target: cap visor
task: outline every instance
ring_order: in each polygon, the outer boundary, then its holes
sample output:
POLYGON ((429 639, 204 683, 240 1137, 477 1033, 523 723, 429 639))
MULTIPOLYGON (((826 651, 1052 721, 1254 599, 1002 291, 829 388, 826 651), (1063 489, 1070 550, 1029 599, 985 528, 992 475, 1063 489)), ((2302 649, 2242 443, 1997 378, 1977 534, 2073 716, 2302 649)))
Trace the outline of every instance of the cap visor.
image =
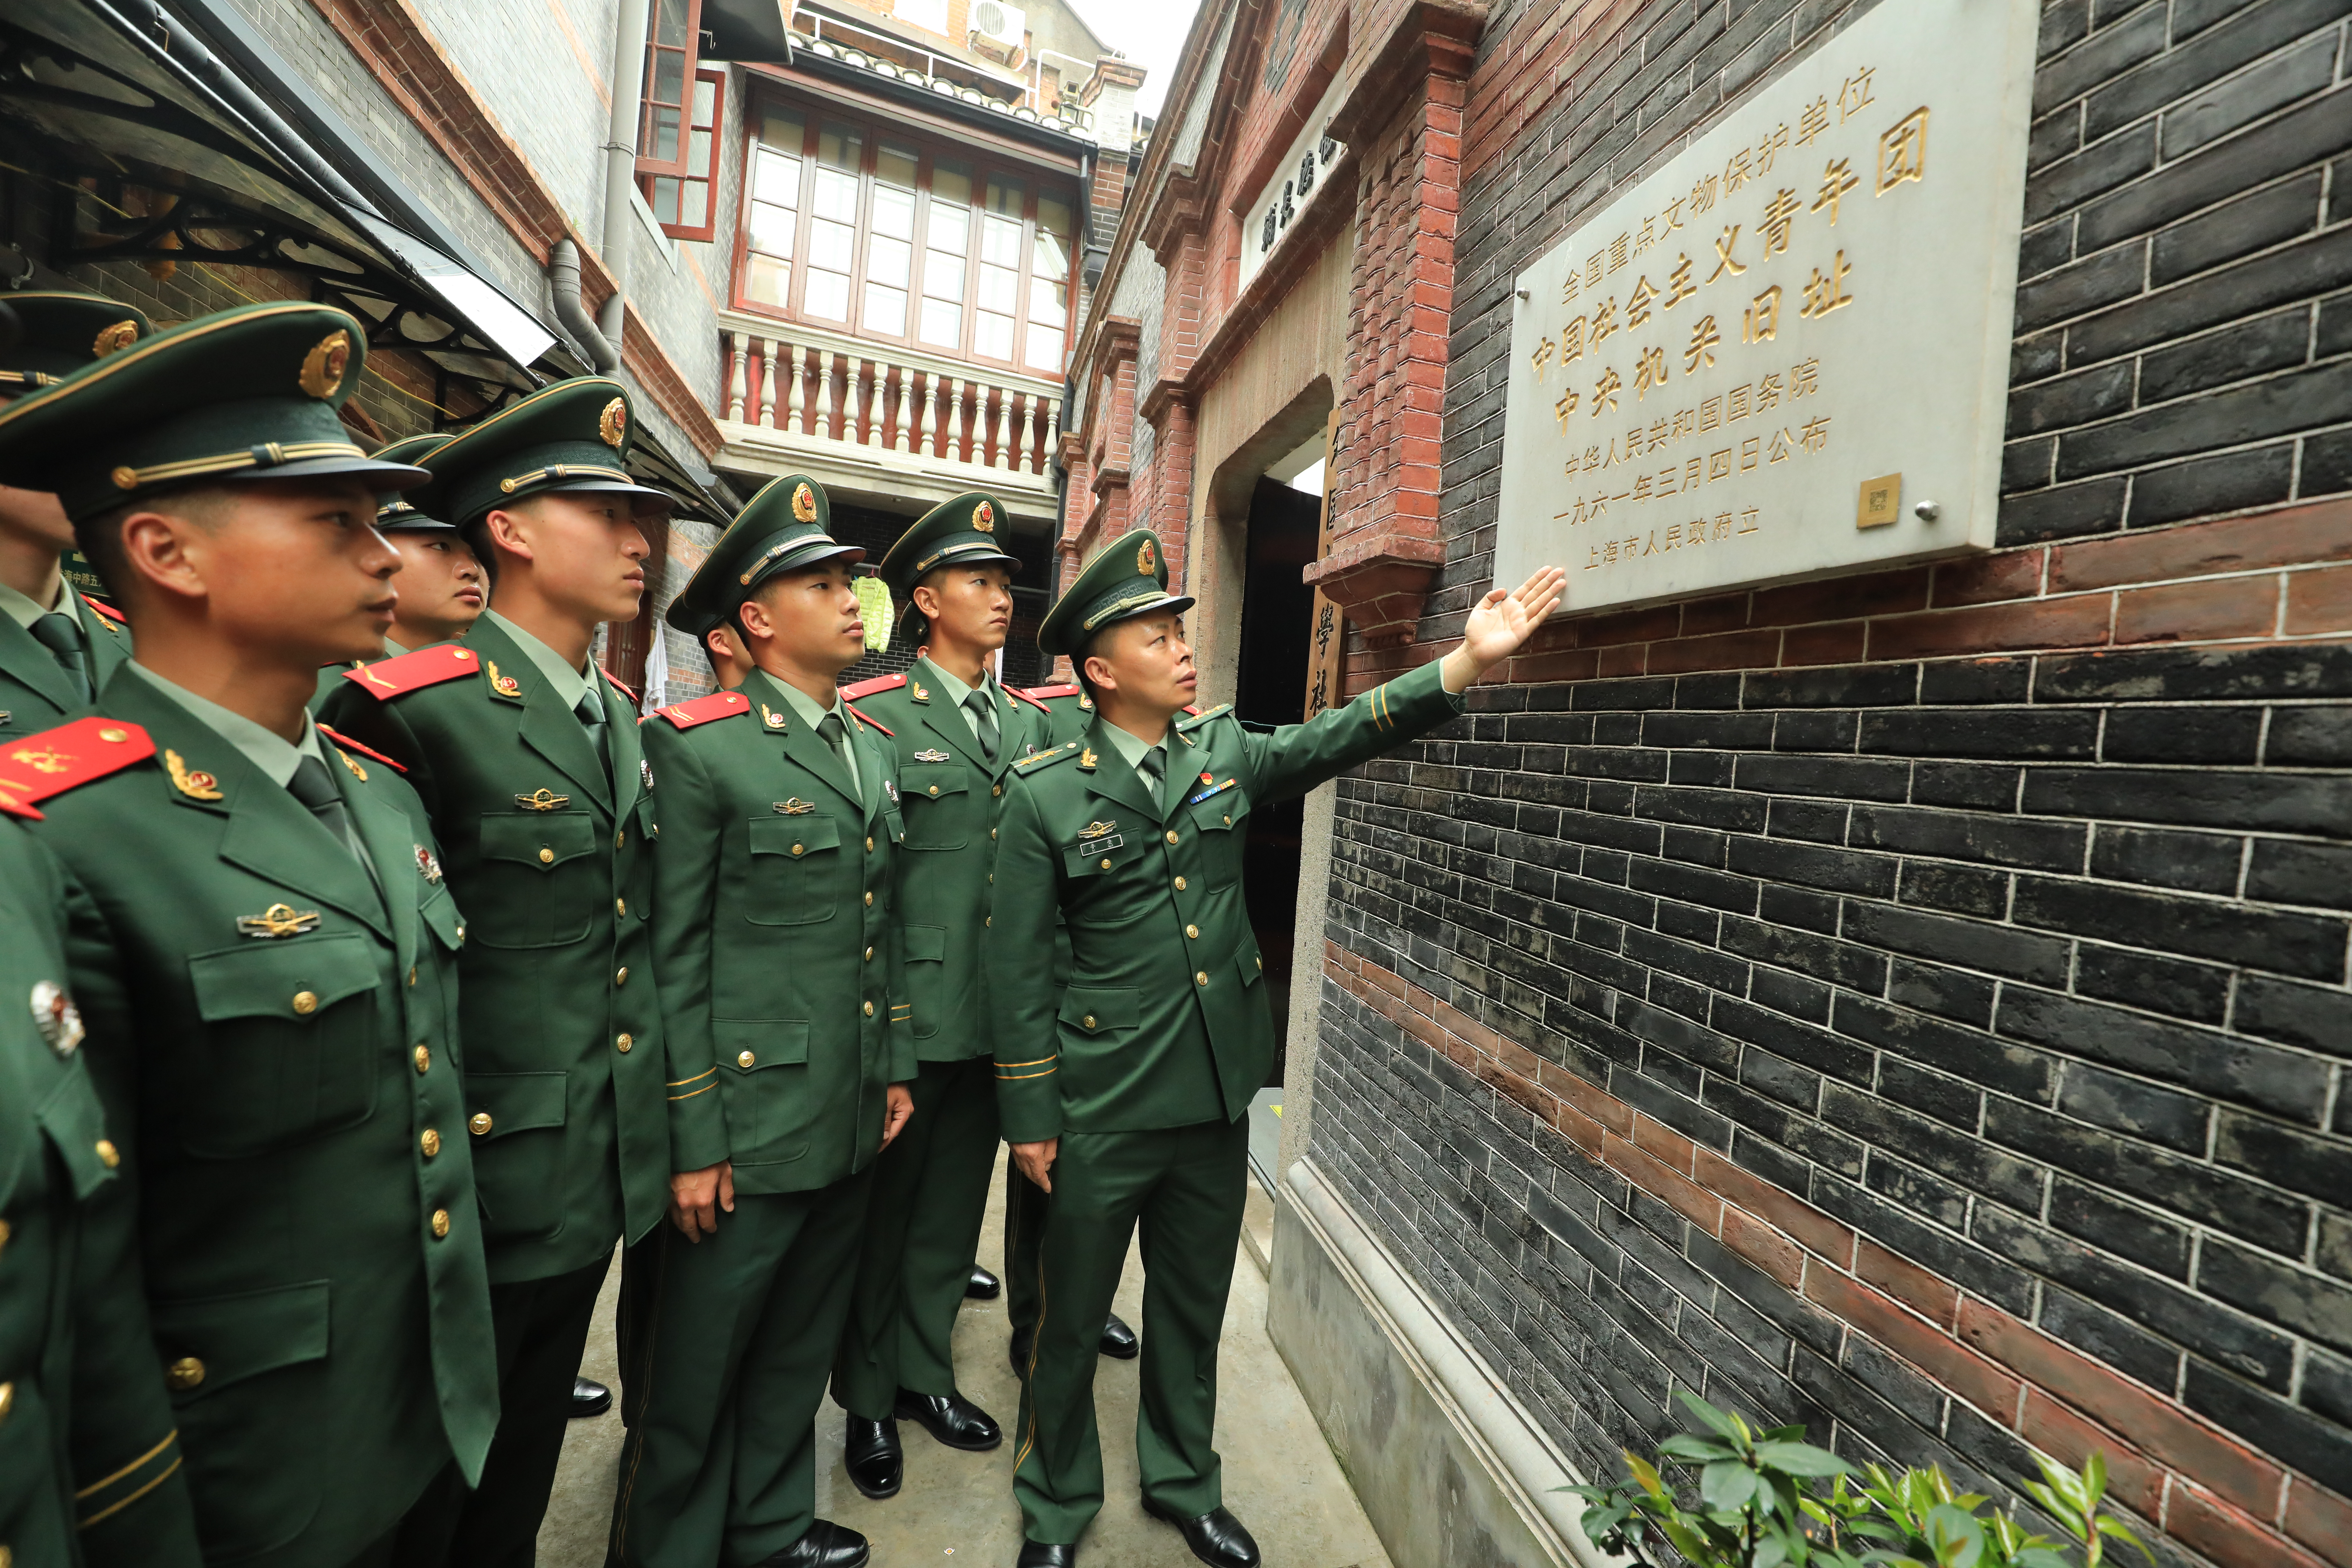
POLYGON ((264 468, 243 469, 219 476, 218 482, 233 484, 274 480, 327 478, 347 478, 363 481, 370 489, 378 492, 405 491, 428 483, 433 477, 424 468, 360 458, 330 458, 302 459, 264 468))
POLYGON ((587 479, 556 484, 535 492, 539 494, 598 492, 630 495, 672 506, 677 504, 676 499, 664 490, 625 481, 587 479))
POLYGON ((436 519, 413 514, 408 516, 391 519, 379 519, 375 525, 377 531, 385 533, 397 532, 436 531, 457 532, 455 525, 436 519))

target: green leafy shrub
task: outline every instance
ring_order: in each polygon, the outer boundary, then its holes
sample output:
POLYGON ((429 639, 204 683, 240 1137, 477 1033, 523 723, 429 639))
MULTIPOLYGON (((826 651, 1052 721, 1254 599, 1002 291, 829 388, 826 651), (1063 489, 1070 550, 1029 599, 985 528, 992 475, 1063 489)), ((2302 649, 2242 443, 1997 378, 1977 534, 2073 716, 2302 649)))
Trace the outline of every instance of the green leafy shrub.
POLYGON ((1760 1429, 1685 1392, 1679 1396, 1701 1424, 1660 1444, 1658 1456, 1696 1471, 1696 1506, 1686 1506, 1655 1463, 1626 1451, 1630 1479, 1613 1485, 1563 1488, 1588 1500, 1581 1525, 1595 1544, 1652 1568, 1672 1560, 1660 1554, 1664 1545, 1694 1568, 2101 1568, 2108 1541, 2125 1542, 2149 1557, 2146 1547, 2122 1524, 2101 1511, 2106 1479, 2104 1458, 2095 1453, 2079 1472, 2036 1455, 2042 1480, 2024 1482, 2024 1489, 2071 1538, 2065 1543, 2030 1532, 1980 1495, 1958 1492, 1938 1466, 1892 1474, 1874 1463, 1857 1469, 1831 1452, 1806 1443, 1801 1425, 1760 1429))

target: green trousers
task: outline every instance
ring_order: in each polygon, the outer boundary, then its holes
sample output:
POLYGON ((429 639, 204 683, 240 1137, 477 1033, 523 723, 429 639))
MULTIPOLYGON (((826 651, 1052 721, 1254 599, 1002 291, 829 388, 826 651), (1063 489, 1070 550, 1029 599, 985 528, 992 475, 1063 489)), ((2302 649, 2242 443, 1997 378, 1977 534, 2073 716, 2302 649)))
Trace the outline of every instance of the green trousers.
POLYGON ((915 1114, 874 1164, 872 1194, 850 1310, 834 1374, 833 1395, 851 1415, 876 1421, 889 1418, 898 1389, 940 1396, 956 1393, 950 1339, 973 1265, 998 1136, 993 1060, 982 1057, 958 1062, 923 1062, 910 1087, 915 1114))
POLYGON ((1045 1192, 1025 1177, 1008 1147, 1005 1157, 1003 1271, 1002 1279, 1009 1327, 1014 1339, 1034 1327, 1037 1316, 1039 1275, 1037 1251, 1050 1200, 1045 1192))
POLYGON ((1213 1445, 1218 1349, 1246 1194, 1246 1119, 1150 1131, 1063 1134, 1036 1248, 1037 1333, 1021 1412, 1013 1487, 1028 1540, 1074 1544, 1102 1506, 1104 1481, 1093 1389, 1099 1336, 1118 1285, 1129 1245, 1139 1227, 1145 1279, 1137 1446, 1143 1491, 1149 1499, 1187 1518, 1222 1506, 1220 1462, 1213 1445))
POLYGON ((719 1213, 717 1232, 691 1244, 665 1221, 646 1289, 645 1321, 631 1329, 632 1364, 625 1372, 635 1411, 622 1456, 607 1562, 626 1568, 747 1568, 796 1542, 814 1519, 814 1421, 841 1333, 871 1184, 869 1170, 811 1193, 737 1196, 734 1213, 719 1213))

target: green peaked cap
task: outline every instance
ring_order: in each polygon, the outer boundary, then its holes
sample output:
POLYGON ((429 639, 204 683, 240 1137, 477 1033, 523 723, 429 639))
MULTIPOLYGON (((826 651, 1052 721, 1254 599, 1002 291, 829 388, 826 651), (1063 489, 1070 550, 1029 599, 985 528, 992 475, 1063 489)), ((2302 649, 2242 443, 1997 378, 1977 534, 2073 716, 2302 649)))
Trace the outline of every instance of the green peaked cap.
POLYGON ((197 483, 348 476, 380 492, 412 489, 428 477, 422 469, 368 458, 337 416, 359 382, 365 353, 364 336, 356 320, 332 307, 283 300, 240 307, 184 323, 121 349, 0 410, 0 484, 56 492, 69 518, 79 520, 163 490, 197 483))
MULTIPOLYGON (((455 531, 454 526, 418 509, 405 494, 389 493, 380 496, 375 526, 382 532, 455 531)), ((446 433, 436 433, 403 438, 379 448, 374 457, 380 461, 420 465, 425 458, 454 438, 446 433)))
POLYGON ((20 325, 19 338, 14 347, 0 354, 0 395, 30 391, 59 381, 89 364, 154 334, 152 321, 135 307, 95 294, 75 291, 27 291, 0 297, 20 325))
POLYGON ((829 500, 821 483, 804 475, 787 475, 768 482, 748 501, 664 616, 668 626, 697 637, 723 622, 766 581, 781 574, 836 558, 863 561, 864 549, 838 542, 830 535, 829 500))
POLYGON ((419 500, 426 510, 462 528, 499 507, 544 493, 602 492, 667 503, 672 499, 666 492, 636 483, 625 469, 635 434, 634 410, 625 387, 611 378, 590 376, 562 380, 531 393, 460 433, 423 459, 434 480, 432 492, 419 500))
POLYGON ((956 497, 927 511, 885 552, 877 573, 896 597, 905 600, 921 576, 942 564, 991 563, 1005 565, 1017 573, 1021 563, 1004 549, 1001 532, 1008 523, 1003 505, 986 492, 971 491, 956 497))
POLYGON ((1171 608, 1180 613, 1194 605, 1194 598, 1169 594, 1165 552, 1156 533, 1149 530, 1136 530, 1105 547, 1084 567, 1046 614, 1037 635, 1038 647, 1046 654, 1078 657, 1096 634, 1109 625, 1154 610, 1171 608))

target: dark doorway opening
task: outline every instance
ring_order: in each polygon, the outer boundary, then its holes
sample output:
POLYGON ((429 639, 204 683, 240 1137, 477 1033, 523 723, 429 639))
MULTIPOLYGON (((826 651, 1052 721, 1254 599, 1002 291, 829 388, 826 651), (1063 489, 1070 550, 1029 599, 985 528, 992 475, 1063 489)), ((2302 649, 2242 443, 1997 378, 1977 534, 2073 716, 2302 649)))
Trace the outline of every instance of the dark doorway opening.
MULTIPOLYGON (((1321 498, 1270 479, 1260 479, 1254 489, 1247 522, 1245 575, 1235 689, 1235 711, 1244 722, 1272 726, 1300 721, 1310 648, 1313 590, 1301 582, 1301 569, 1316 559, 1321 498)), ((1296 798, 1273 805, 1255 805, 1248 822, 1246 908, 1259 945, 1276 1031, 1277 1052, 1265 1086, 1279 1087, 1284 1080, 1304 815, 1304 800, 1296 798)))

